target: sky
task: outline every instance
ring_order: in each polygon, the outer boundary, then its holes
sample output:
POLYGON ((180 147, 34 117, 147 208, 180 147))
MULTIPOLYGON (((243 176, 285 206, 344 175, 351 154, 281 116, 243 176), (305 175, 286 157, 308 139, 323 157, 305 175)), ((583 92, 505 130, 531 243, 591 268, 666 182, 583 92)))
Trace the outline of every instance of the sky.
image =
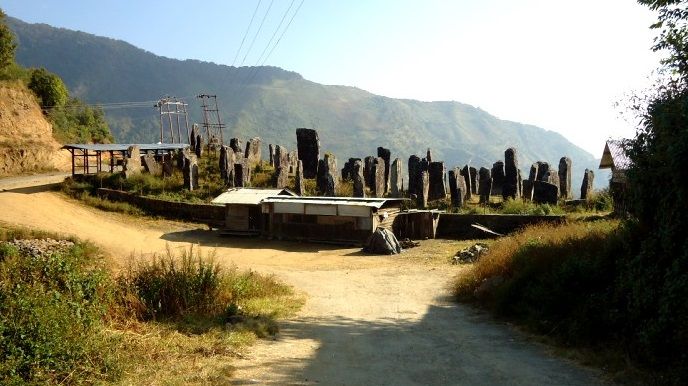
POLYGON ((0 7, 9 15, 31 23, 43 23, 123 40, 158 55, 180 59, 195 59, 236 66, 269 65, 300 73, 304 78, 323 84, 354 86, 383 96, 429 101, 452 100, 476 106, 502 119, 533 124, 559 133, 599 158, 606 138, 633 137, 636 121, 622 109, 632 93, 641 91, 648 87, 661 57, 650 50, 655 33, 649 29, 657 16, 633 0, 383 0, 354 1, 338 0, 206 0, 201 2, 168 0, 127 0, 106 2, 82 0, 0 0, 0 7))

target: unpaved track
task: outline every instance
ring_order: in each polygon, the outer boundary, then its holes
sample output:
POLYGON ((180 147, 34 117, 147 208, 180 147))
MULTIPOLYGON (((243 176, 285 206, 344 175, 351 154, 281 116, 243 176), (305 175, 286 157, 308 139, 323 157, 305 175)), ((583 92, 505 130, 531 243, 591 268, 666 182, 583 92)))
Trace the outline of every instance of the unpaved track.
POLYGON ((166 247, 183 248, 192 242, 215 248, 218 260, 263 272, 275 274, 309 296, 306 305, 296 318, 281 323, 281 333, 273 340, 260 341, 245 358, 236 360, 235 384, 358 385, 588 385, 601 383, 593 372, 552 356, 546 349, 529 341, 509 327, 495 322, 483 313, 451 302, 447 297, 446 282, 461 269, 438 263, 421 263, 398 257, 361 256, 356 249, 338 249, 318 245, 221 238, 191 225, 169 222, 133 221, 129 218, 88 208, 50 192, 24 194, 0 192, 0 221, 76 235, 104 246, 117 265, 123 263, 128 255, 163 251, 166 247))

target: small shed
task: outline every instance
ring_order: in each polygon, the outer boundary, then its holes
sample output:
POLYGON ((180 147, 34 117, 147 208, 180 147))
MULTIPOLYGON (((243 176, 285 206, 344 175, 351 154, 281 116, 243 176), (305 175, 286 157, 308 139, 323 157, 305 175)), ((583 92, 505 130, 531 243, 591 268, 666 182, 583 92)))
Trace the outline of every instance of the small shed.
POLYGON ((268 197, 295 196, 297 195, 288 189, 271 189, 249 188, 232 188, 221 194, 212 200, 213 204, 225 205, 226 209, 225 225, 222 231, 223 234, 232 235, 258 235, 267 231, 267 216, 261 213, 261 202, 268 197))
POLYGON ((363 245, 377 227, 384 227, 391 230, 394 220, 401 210, 402 203, 408 199, 388 198, 319 197, 301 197, 280 196, 263 199, 262 212, 269 217, 268 235, 273 238, 282 239, 300 240, 344 244, 363 245))
POLYGON ((626 172, 631 165, 631 161, 627 156, 624 149, 622 140, 608 140, 605 145, 604 151, 600 162, 599 169, 611 169, 612 174, 610 181, 609 190, 614 202, 614 211, 622 213, 626 211, 625 201, 627 186, 626 172))

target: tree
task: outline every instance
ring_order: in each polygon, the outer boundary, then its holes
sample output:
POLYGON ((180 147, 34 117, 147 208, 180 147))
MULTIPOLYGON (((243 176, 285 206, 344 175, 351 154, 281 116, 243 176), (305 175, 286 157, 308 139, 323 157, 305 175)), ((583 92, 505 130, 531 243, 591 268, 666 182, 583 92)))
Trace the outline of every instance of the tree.
POLYGON ((651 95, 646 96, 644 101, 636 107, 641 117, 641 124, 632 140, 627 141, 625 150, 633 164, 627 172, 629 190, 629 208, 632 218, 628 223, 628 235, 629 255, 621 257, 618 283, 625 298, 623 308, 630 327, 628 334, 634 355, 643 362, 658 367, 672 368, 683 382, 688 381, 688 353, 685 349, 688 344, 688 216, 688 169, 685 165, 688 155, 688 0, 638 0, 658 14, 658 22, 651 27, 660 30, 652 50, 667 52, 667 57, 662 60, 662 71, 666 76, 651 95))
POLYGON ((5 18, 6 16, 2 10, 0 10, 0 70, 3 70, 14 63, 16 45, 14 41, 14 35, 5 23, 5 18))
POLYGON ((68 98, 68 92, 66 87, 60 77, 42 68, 32 70, 30 80, 28 86, 41 100, 41 104, 43 108, 50 108, 62 106, 64 105, 68 98))

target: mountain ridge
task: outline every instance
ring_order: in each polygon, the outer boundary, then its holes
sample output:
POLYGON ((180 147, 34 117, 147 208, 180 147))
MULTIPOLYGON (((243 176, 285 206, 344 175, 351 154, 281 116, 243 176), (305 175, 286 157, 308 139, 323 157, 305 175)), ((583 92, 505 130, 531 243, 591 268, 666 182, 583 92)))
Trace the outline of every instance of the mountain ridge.
MULTIPOLYGON (((406 161, 411 154, 422 154, 431 147, 435 159, 444 160, 448 168, 470 163, 476 166, 491 166, 494 161, 502 159, 505 148, 514 147, 519 151, 520 167, 525 173, 533 161, 544 160, 557 167, 560 156, 570 156, 574 166, 574 187, 580 183, 584 168, 597 168, 595 157, 569 141, 561 134, 532 125, 496 118, 480 108, 455 101, 422 101, 410 99, 398 99, 377 95, 353 86, 320 84, 306 79, 300 74, 273 66, 251 67, 235 67, 192 59, 179 60, 156 55, 124 41, 42 24, 29 24, 8 16, 8 24, 18 37, 17 61, 26 66, 41 66, 60 75, 72 93, 90 103, 108 103, 126 101, 155 100, 165 95, 190 96, 202 93, 217 94, 223 120, 226 124, 225 138, 236 136, 244 139, 259 135, 265 143, 282 144, 293 150, 296 146, 294 131, 295 127, 309 127, 319 130, 323 151, 333 152, 342 163, 350 157, 374 156, 377 146, 390 147, 393 156, 406 161)), ((125 142, 153 142, 159 140, 159 117, 151 104, 150 109, 106 109, 106 116, 117 140, 125 142)), ((201 121, 200 105, 191 98, 186 99, 190 106, 190 121, 201 121)), ((602 186, 600 178, 596 178, 596 186, 602 186)))

